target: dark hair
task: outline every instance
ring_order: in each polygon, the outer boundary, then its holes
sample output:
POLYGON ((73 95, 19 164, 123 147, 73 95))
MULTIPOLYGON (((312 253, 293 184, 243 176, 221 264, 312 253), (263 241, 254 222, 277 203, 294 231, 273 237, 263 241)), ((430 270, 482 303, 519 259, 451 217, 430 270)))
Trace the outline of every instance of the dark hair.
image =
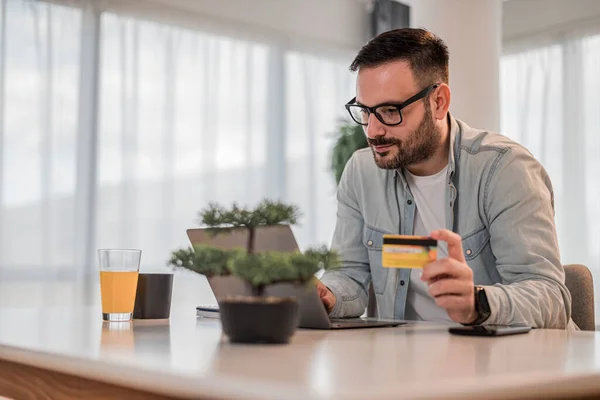
POLYGON ((350 66, 350 70, 354 72, 364 67, 376 67, 392 61, 404 61, 408 62, 417 81, 423 86, 429 85, 438 82, 448 83, 448 74, 449 53, 446 44, 434 34, 424 29, 403 28, 385 32, 375 37, 362 47, 350 66))

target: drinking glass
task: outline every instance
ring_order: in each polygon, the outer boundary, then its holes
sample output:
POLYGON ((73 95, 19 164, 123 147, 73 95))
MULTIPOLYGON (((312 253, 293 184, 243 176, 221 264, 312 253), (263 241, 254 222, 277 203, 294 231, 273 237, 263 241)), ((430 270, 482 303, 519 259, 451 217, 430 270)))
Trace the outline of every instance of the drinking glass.
POLYGON ((127 249, 99 249, 98 254, 100 267, 100 278, 102 309, 102 316, 104 321, 128 321, 132 319, 134 308, 141 256, 141 250, 127 249))

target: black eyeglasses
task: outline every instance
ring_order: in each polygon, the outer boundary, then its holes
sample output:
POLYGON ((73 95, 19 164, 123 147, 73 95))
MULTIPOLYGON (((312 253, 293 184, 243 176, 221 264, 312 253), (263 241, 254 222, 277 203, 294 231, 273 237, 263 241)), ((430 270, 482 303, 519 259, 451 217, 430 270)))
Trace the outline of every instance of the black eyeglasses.
POLYGON ((402 103, 386 103, 371 107, 355 104, 356 100, 356 97, 349 101, 345 106, 353 120, 357 123, 364 126, 368 125, 368 121, 371 113, 374 113, 378 120, 385 125, 390 126, 395 126, 401 124, 403 119, 401 110, 411 104, 425 97, 433 90, 439 86, 439 84, 434 84, 429 86, 402 103))

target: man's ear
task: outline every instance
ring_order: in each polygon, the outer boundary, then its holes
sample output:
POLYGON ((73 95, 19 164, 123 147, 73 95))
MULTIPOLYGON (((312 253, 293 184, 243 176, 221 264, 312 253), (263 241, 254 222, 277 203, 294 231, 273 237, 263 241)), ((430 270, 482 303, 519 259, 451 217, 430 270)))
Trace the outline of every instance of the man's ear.
POLYGON ((435 89, 431 97, 432 101, 432 113, 435 118, 439 120, 445 119, 450 106, 451 94, 450 87, 446 84, 442 83, 439 87, 435 89))

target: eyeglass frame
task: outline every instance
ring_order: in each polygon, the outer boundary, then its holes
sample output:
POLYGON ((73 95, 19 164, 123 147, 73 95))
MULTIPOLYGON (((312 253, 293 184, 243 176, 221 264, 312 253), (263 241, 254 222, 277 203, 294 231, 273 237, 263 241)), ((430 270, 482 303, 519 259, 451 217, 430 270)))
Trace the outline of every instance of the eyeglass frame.
POLYGON ((403 118, 402 109, 413 103, 426 97, 435 89, 441 85, 439 83, 428 86, 402 103, 384 103, 371 107, 363 106, 365 105, 356 104, 356 97, 349 101, 345 106, 353 121, 362 126, 367 126, 370 115, 374 114, 381 123, 387 126, 396 126, 402 123, 404 119, 403 118), (384 122, 382 118, 376 110, 377 108, 386 106, 396 108, 400 116, 400 120, 398 123, 390 124, 384 122), (351 111, 350 107, 360 107, 368 111, 367 123, 357 122, 351 111))

